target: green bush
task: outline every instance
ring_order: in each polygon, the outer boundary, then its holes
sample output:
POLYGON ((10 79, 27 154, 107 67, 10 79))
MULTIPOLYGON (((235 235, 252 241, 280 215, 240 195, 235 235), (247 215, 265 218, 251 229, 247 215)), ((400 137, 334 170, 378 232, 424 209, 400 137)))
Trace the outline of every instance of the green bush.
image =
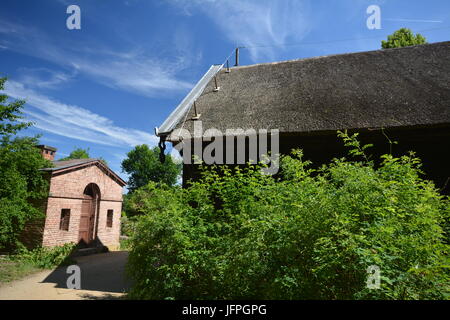
POLYGON ((70 258, 70 254, 75 250, 77 244, 71 243, 60 246, 48 248, 46 247, 41 247, 31 250, 23 249, 16 255, 14 259, 30 264, 36 267, 46 269, 50 269, 62 265, 69 265, 75 262, 70 258))
POLYGON ((443 226, 449 209, 449 200, 440 195, 432 183, 421 178, 420 161, 412 154, 398 158, 386 154, 376 166, 365 154, 366 146, 360 146, 355 136, 341 135, 355 157, 361 157, 361 162, 338 158, 314 171, 299 150, 281 159, 282 178, 261 175, 259 166, 250 166, 246 169, 204 168, 202 180, 193 183, 188 189, 171 188, 167 187, 160 189, 152 183, 141 189, 140 208, 142 213, 131 241, 128 272, 134 281, 129 297, 140 299, 443 299, 449 297, 449 247, 445 243, 443 226), (377 265, 381 271, 381 288, 367 289, 367 267, 377 265))
POLYGON ((136 220, 133 218, 129 218, 123 211, 121 219, 121 235, 129 237, 134 234, 135 224, 136 226, 136 220))
POLYGON ((35 220, 44 219, 45 215, 40 208, 32 203, 38 203, 48 195, 48 182, 43 174, 39 169, 52 166, 50 162, 44 159, 35 146, 38 140, 34 138, 23 137, 12 139, 6 138, 0 139, 0 251, 12 251, 22 246, 19 239, 27 223, 35 220))
POLYGON ((26 122, 23 115, 24 100, 12 100, 3 92, 7 78, 1 77, 0 82, 0 252, 11 252, 23 246, 20 240, 20 236, 27 223, 44 218, 44 213, 35 206, 48 196, 48 182, 43 174, 39 169, 52 166, 51 162, 43 158, 36 146, 38 142, 38 137, 23 137, 16 136, 20 131, 33 124, 26 122))

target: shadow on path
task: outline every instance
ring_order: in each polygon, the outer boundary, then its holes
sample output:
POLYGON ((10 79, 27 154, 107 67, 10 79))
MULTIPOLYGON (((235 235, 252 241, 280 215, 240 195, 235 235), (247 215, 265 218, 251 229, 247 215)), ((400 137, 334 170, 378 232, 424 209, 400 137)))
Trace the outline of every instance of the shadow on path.
MULTIPOLYGON (((106 293, 124 293, 129 287, 129 283, 125 276, 125 267, 128 257, 128 252, 124 251, 111 252, 78 257, 75 258, 76 264, 80 267, 81 273, 81 290, 98 291, 105 292, 105 300, 111 297, 106 293)), ((67 288, 67 279, 71 274, 66 273, 67 267, 62 266, 57 268, 44 279, 41 283, 54 283, 56 288, 67 288)), ((102 299, 102 297, 97 297, 97 299, 102 299)))

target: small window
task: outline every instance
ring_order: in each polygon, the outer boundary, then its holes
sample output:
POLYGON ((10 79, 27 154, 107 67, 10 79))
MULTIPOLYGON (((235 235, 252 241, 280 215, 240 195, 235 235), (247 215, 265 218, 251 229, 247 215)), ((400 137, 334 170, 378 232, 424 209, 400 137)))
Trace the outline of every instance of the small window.
POLYGON ((111 209, 110 208, 107 212, 107 227, 111 228, 113 225, 113 210, 111 209))
POLYGON ((61 212, 60 226, 60 230, 68 231, 69 230, 70 214, 70 209, 62 209, 61 212))

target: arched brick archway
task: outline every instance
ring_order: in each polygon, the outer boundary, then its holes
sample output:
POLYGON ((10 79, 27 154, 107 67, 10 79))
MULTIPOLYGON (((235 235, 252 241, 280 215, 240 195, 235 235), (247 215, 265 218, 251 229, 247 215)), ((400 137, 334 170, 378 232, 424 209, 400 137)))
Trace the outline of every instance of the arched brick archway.
POLYGON ((100 189, 97 184, 93 183, 89 183, 85 188, 83 193, 83 197, 80 218, 79 231, 78 240, 80 244, 89 245, 96 237, 97 232, 96 228, 98 216, 98 212, 101 196, 100 189))

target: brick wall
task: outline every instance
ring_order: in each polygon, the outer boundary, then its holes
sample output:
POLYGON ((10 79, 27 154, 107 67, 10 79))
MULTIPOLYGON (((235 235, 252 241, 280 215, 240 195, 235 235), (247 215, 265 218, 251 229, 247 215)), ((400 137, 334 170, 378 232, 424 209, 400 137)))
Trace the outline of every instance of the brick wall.
POLYGON ((82 197, 85 187, 90 183, 94 183, 98 185, 100 189, 102 199, 122 201, 122 187, 107 175, 97 166, 93 165, 93 166, 52 177, 50 187, 50 195, 55 196, 78 198, 82 197))
POLYGON ((98 231, 97 235, 99 240, 105 245, 112 247, 119 245, 120 229, 120 223, 122 203, 119 202, 101 201, 100 206, 100 213, 98 221, 98 231), (113 224, 111 228, 107 226, 107 212, 109 209, 113 209, 113 224))
POLYGON ((81 200, 73 199, 53 198, 49 198, 48 200, 46 220, 45 225, 43 239, 43 246, 55 246, 70 242, 78 243, 78 231, 80 219, 81 207, 81 200), (68 231, 59 230, 60 223, 61 209, 71 209, 69 227, 68 231))
POLYGON ((122 187, 98 167, 94 165, 83 169, 80 169, 52 177, 50 183, 50 196, 48 200, 45 226, 43 238, 43 246, 50 246, 60 245, 69 242, 78 242, 78 235, 82 200, 85 187, 90 183, 94 183, 99 187, 101 200, 98 211, 97 228, 97 235, 99 240, 105 245, 109 247, 116 247, 119 245, 122 192, 122 187), (60 223, 61 209, 71 209, 70 216, 69 231, 59 230, 60 223), (113 225, 110 229, 106 224, 107 214, 108 209, 113 209, 113 225))

